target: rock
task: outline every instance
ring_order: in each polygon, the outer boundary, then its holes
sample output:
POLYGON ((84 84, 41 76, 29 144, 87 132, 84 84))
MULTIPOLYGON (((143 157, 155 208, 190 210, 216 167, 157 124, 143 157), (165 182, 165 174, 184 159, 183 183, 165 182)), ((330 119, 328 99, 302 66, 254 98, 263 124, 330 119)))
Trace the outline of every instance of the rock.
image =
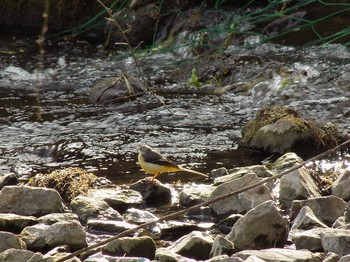
POLYGON ((163 262, 181 262, 179 261, 188 262, 195 262, 198 260, 188 258, 175 253, 166 248, 159 248, 156 250, 155 259, 156 261, 163 262))
POLYGON ((125 262, 150 262, 150 260, 145 258, 137 257, 119 257, 106 255, 101 253, 96 253, 98 254, 94 254, 85 259, 84 258, 84 262, 125 262))
POLYGON ((290 218, 293 220, 300 211, 302 207, 306 206, 310 207, 316 216, 323 222, 328 226, 332 225, 339 217, 343 215, 347 207, 347 203, 343 200, 337 197, 333 196, 328 196, 324 197, 320 197, 312 198, 305 200, 294 200, 292 203, 290 213, 290 218))
POLYGON ((17 185, 19 182, 15 174, 14 173, 10 173, 3 176, 0 176, 0 191, 3 187, 13 185, 17 185))
POLYGON ((26 245, 25 242, 24 242, 14 234, 9 232, 1 231, 0 232, 0 252, 2 252, 8 249, 14 248, 15 249, 26 249, 26 245))
POLYGON ((273 170, 278 173, 285 171, 299 164, 303 163, 303 159, 296 154, 291 152, 287 153, 278 158, 273 164, 273 170))
POLYGON ((233 226, 243 215, 239 214, 233 214, 228 217, 222 220, 217 223, 217 227, 222 233, 227 234, 230 232, 233 226))
POLYGON ((320 233, 321 238, 322 246, 325 252, 332 252, 342 257, 343 256, 350 254, 350 230, 340 229, 332 229, 334 230, 329 230, 320 233))
POLYGON ((196 205, 206 201, 215 188, 213 186, 209 185, 199 185, 195 187, 186 188, 181 191, 179 195, 179 203, 181 206, 188 207, 196 205))
POLYGON ((319 227, 320 228, 327 228, 327 226, 318 219, 310 207, 306 206, 300 210, 300 211, 296 218, 294 219, 291 230, 296 229, 301 229, 306 230, 319 227))
MULTIPOLYGON (((244 213, 256 206, 268 200, 272 199, 269 189, 264 185, 254 188, 239 194, 227 198, 216 202, 209 205, 215 216, 219 218, 224 218, 234 213, 244 213)), ((220 196, 228 194, 246 186, 254 184, 260 181, 258 177, 253 173, 249 173, 240 178, 231 181, 220 185, 215 189, 208 199, 209 200, 213 199, 220 196)))
POLYGON ((323 250, 320 233, 326 229, 323 228, 313 228, 315 229, 305 230, 292 230, 290 234, 290 236, 292 240, 295 245, 296 249, 301 250, 305 249, 306 250, 313 251, 311 252, 323 251, 323 250))
POLYGON ((350 225, 350 220, 346 217, 344 216, 339 217, 334 223, 333 222, 332 228, 341 228, 348 229, 347 227, 349 223, 350 225))
POLYGON ((219 185, 224 183, 229 182, 236 179, 239 179, 245 176, 245 175, 252 174, 256 174, 251 170, 243 168, 240 168, 234 172, 229 172, 229 174, 224 176, 221 176, 217 178, 215 178, 213 184, 215 185, 219 185))
MULTIPOLYGON (((322 262, 339 262, 341 261, 340 257, 336 254, 331 252, 328 252, 323 259, 322 262)), ((350 256, 349 256, 347 261, 348 262, 350 262, 350 256)), ((341 258, 343 258, 347 257, 345 256, 343 257, 341 258)), ((345 260, 342 261, 345 262, 345 260)))
POLYGON ((214 169, 210 172, 210 178, 213 179, 223 176, 225 176, 229 174, 227 169, 224 167, 220 167, 222 168, 214 169))
POLYGON ((273 176, 273 174, 266 166, 262 165, 253 165, 251 166, 242 167, 234 168, 229 170, 229 173, 233 173, 244 170, 245 171, 251 171, 257 175, 257 176, 261 178, 265 178, 273 176))
POLYGON ((168 187, 163 184, 159 181, 157 180, 151 181, 152 177, 149 177, 142 179, 130 185, 130 188, 137 191, 141 193, 142 197, 146 204, 157 204, 155 205, 162 204, 166 204, 171 202, 171 188, 168 187))
POLYGON ((267 153, 275 153, 282 154, 288 152, 294 152, 308 156, 314 155, 332 148, 336 146, 347 139, 347 135, 339 131, 335 126, 330 123, 325 124, 321 124, 313 120, 307 120, 299 116, 298 112, 291 108, 279 106, 270 106, 257 111, 256 118, 247 123, 242 130, 242 145, 248 148, 263 151, 267 153))
POLYGON ((133 207, 136 208, 140 208, 143 201, 142 197, 140 193, 134 190, 128 189, 121 190, 109 189, 99 189, 91 192, 91 197, 105 201, 109 206, 121 213, 123 213, 128 209, 133 207))
MULTIPOLYGON (((226 255, 219 255, 221 256, 217 256, 212 258, 208 260, 205 261, 208 262, 242 262, 247 261, 249 260, 244 260, 237 257, 230 257, 226 255)), ((258 262, 263 262, 262 260, 258 262)), ((249 262, 253 262, 252 260, 249 262)))
POLYGON ((157 220, 158 219, 157 216, 156 216, 150 212, 144 210, 133 208, 129 208, 123 216, 125 221, 132 223, 140 224, 157 220))
POLYGON ((78 221, 76 222, 79 222, 79 218, 76 214, 72 213, 53 213, 41 217, 38 219, 39 223, 42 223, 47 225, 51 225, 57 222, 78 221))
POLYGON ((7 262, 13 262, 17 261, 20 262, 25 261, 36 262, 40 262, 44 261, 43 255, 39 253, 35 253, 31 251, 27 250, 11 248, 12 249, 8 249, 0 253, 0 261, 7 262))
POLYGON ((286 243, 288 235, 288 230, 289 230, 287 221, 281 216, 272 200, 269 200, 257 206, 248 212, 234 224, 230 233, 227 235, 227 239, 233 242, 236 248, 240 250, 247 249, 260 249, 272 247, 283 247, 286 243))
POLYGON ((297 250, 277 248, 269 248, 271 249, 257 250, 246 250, 235 253, 232 257, 236 257, 246 259, 253 255, 261 259, 266 262, 277 262, 275 261, 284 262, 322 262, 322 255, 319 253, 313 253, 309 251, 305 250, 297 250))
POLYGON ((226 255, 231 256, 234 252, 234 244, 230 241, 224 237, 220 235, 217 235, 214 239, 214 240, 211 251, 210 252, 210 256, 211 258, 222 255, 226 255))
POLYGON ((172 252, 188 258, 199 260, 209 259, 209 255, 212 247, 213 241, 212 237, 205 233, 197 231, 194 231, 189 234, 182 237, 173 243, 168 249, 168 250, 172 252))
POLYGON ((199 231, 204 230, 196 223, 182 222, 178 221, 170 220, 159 225, 161 232, 161 239, 174 240, 179 239, 179 238, 192 232, 193 231, 199 231))
POLYGON ((280 196, 279 200, 288 206, 290 206, 292 201, 298 199, 306 199, 312 197, 321 197, 321 192, 312 178, 309 171, 304 167, 303 167, 284 176, 280 179, 279 194, 280 196))
POLYGON ((100 232, 113 233, 113 234, 122 232, 129 229, 136 227, 137 226, 123 221, 121 221, 103 220, 97 219, 90 219, 87 223, 87 227, 90 232, 100 232))
POLYGON ((88 220, 92 218, 117 219, 122 220, 121 215, 115 210, 110 207, 106 202, 102 200, 84 196, 79 196, 75 198, 74 198, 70 204, 70 208, 71 207, 73 212, 78 215, 79 219, 81 220, 83 224, 86 224, 88 220))
POLYGON ((105 254, 115 256, 140 257, 144 257, 153 260, 155 256, 156 247, 154 242, 152 238, 148 237, 138 237, 132 238, 128 237, 124 237, 115 240, 102 247, 102 253, 105 254))
POLYGON ((339 197, 348 202, 350 199, 350 168, 346 169, 342 172, 341 173, 333 184, 331 188, 332 192, 332 195, 339 197))
POLYGON ((38 223, 38 219, 36 217, 30 216, 22 216, 14 214, 6 213, 2 214, 0 214, 0 230, 2 230, 15 233, 20 233, 26 226, 30 226, 35 224, 38 223))
MULTIPOLYGON (((338 255, 338 258, 339 260, 334 260, 334 262, 350 262, 350 255, 348 255, 341 257, 340 260, 338 255)), ((325 262, 325 260, 321 261, 324 262, 325 262)))
POLYGON ((62 200, 60 196, 56 190, 45 188, 40 188, 25 186, 5 186, 0 192, 0 213, 14 213, 19 215, 36 216, 40 216, 45 215, 51 213, 55 213, 64 212, 62 200))
POLYGON ((125 74, 121 74, 117 77, 113 77, 101 80, 94 85, 91 89, 89 93, 89 99, 91 103, 108 103, 128 101, 130 99, 143 94, 142 84, 135 77, 125 74))
POLYGON ((73 221, 67 222, 58 222, 51 225, 39 224, 32 226, 27 227, 21 232, 20 237, 27 245, 28 249, 35 250, 46 250, 61 245, 68 245, 72 250, 76 250, 87 246, 86 238, 86 234, 83 228, 79 222, 73 221))

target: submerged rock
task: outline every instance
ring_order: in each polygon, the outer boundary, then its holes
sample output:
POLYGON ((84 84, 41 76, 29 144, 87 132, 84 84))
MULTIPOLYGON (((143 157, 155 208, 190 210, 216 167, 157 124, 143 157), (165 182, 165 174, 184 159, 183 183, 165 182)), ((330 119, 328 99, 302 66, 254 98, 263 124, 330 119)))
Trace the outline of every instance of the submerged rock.
POLYGON ((37 216, 45 215, 51 213, 58 213, 64 211, 62 200, 60 196, 56 190, 45 188, 41 188, 26 186, 5 186, 0 192, 0 213, 12 213, 20 215, 37 216))
POLYGON ((303 156, 312 156, 334 147, 348 139, 348 136, 340 131, 331 123, 325 124, 321 124, 314 120, 307 120, 301 117, 298 112, 290 108, 278 106, 272 106, 260 110, 257 114, 255 119, 246 124, 242 131, 242 143, 245 147, 269 153, 277 153, 282 154, 291 151, 303 156))
POLYGON ((286 243, 288 235, 289 229, 287 221, 281 216, 272 200, 269 200, 257 206, 251 210, 236 222, 232 228, 231 232, 227 235, 227 239, 233 242, 236 248, 240 250, 249 249, 260 249, 274 247, 283 247, 286 243))

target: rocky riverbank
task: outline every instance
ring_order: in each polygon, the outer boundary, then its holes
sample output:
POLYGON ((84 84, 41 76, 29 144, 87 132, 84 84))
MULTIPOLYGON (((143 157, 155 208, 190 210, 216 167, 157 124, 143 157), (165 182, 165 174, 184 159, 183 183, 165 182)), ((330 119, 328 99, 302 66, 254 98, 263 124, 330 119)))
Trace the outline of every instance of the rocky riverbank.
POLYGON ((25 185, 14 184, 10 174, 2 180, 0 196, 0 261, 54 261, 80 249, 101 241, 146 222, 150 225, 124 237, 112 241, 103 247, 85 252, 69 261, 196 261, 200 260, 209 261, 347 261, 350 255, 349 234, 350 209, 348 201, 350 200, 350 169, 327 177, 319 176, 311 168, 302 167, 275 181, 213 203, 206 207, 188 212, 186 216, 167 221, 157 220, 170 209, 182 209, 229 193, 260 181, 301 163, 302 159, 293 153, 287 153, 275 161, 269 169, 261 165, 240 168, 229 170, 222 168, 211 172, 210 179, 203 184, 163 184, 159 181, 146 178, 127 186, 117 186, 103 179, 95 177, 79 168, 70 168, 49 174, 38 175, 25 185))

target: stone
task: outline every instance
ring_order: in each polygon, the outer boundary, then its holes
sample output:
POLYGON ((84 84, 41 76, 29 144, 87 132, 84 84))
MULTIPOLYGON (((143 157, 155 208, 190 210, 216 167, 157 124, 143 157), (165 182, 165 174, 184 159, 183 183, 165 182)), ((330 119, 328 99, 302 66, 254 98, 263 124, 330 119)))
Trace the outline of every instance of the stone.
POLYGON ((275 172, 280 173, 289 169, 293 167, 302 163, 303 163, 303 159, 296 154, 292 152, 291 152, 283 154, 281 157, 280 157, 273 163, 272 167, 275 172))
MULTIPOLYGON (((217 256, 212 258, 208 260, 205 261, 207 262, 239 262, 248 261, 237 257, 230 257, 226 255, 219 255, 221 256, 217 256)), ((263 262, 262 260, 258 262, 263 262)), ((250 262, 252 262, 251 260, 250 262)))
POLYGON ((290 206, 292 201, 298 199, 307 199, 311 197, 321 197, 321 192, 312 178, 309 171, 304 167, 298 169, 287 174, 280 179, 279 192, 279 197, 280 201, 284 203, 285 205, 290 206))
MULTIPOLYGON (((268 200, 272 199, 269 189, 264 185, 257 187, 241 193, 224 199, 211 204, 209 206, 212 211, 214 215, 221 219, 235 213, 244 213, 256 206, 268 200)), ((259 178, 253 173, 249 173, 240 178, 225 183, 218 186, 213 192, 208 199, 209 200, 213 199, 220 196, 225 195, 247 186, 260 182, 259 178)))
POLYGON ((210 174, 210 178, 213 179, 223 176, 225 176, 229 174, 227 169, 224 167, 219 167, 221 168, 211 170, 210 174))
POLYGON ((334 182, 331 187, 332 195, 336 196, 343 199, 344 201, 348 202, 350 199, 350 168, 348 168, 343 171, 342 171, 338 177, 334 182))
POLYGON ((210 256, 211 258, 222 255, 226 255, 231 256, 234 252, 234 244, 230 241, 224 237, 220 235, 217 235, 214 239, 214 240, 211 251, 210 252, 210 256))
POLYGON ((213 184, 216 186, 225 183, 230 182, 233 180, 240 179, 246 175, 256 174, 251 170, 243 168, 238 168, 236 171, 232 172, 230 172, 226 175, 215 178, 213 184))
POLYGON ((239 214, 233 214, 220 221, 216 224, 217 227, 222 233, 227 234, 230 232, 233 226, 243 215, 239 214))
POLYGON ((239 167, 231 169, 227 172, 231 173, 235 173, 235 172, 243 170, 244 171, 250 171, 254 173, 260 178, 264 178, 271 177, 273 176, 273 172, 269 170, 266 166, 262 165, 250 165, 252 166, 239 167))
POLYGON ((321 232, 320 234, 321 238, 322 246, 325 252, 332 252, 340 256, 341 257, 350 254, 350 230, 342 229, 335 229, 331 230, 327 230, 326 232, 321 232))
POLYGON ((5 186, 0 192, 0 213, 12 213, 20 215, 33 216, 40 216, 52 213, 59 213, 64 211, 62 200, 60 196, 57 191, 52 189, 46 188, 39 188, 27 186, 5 186))
POLYGON ((297 250, 277 248, 268 248, 270 249, 258 250, 246 250, 235 253, 232 257, 236 257, 240 258, 244 260, 248 258, 253 255, 261 259, 266 262, 277 262, 275 261, 282 262, 322 262, 322 254, 318 253, 314 253, 306 250, 297 250))
POLYGON ((148 211, 134 208, 131 208, 127 210, 123 216, 124 220, 128 222, 133 223, 140 224, 157 220, 158 219, 155 215, 148 211))
POLYGON ((291 230, 296 229, 301 229, 306 230, 319 227, 320 228, 327 228, 327 225, 320 221, 316 216, 310 207, 306 206, 304 206, 300 211, 296 218, 294 220, 292 225, 291 230))
POLYGON ((10 173, 3 176, 0 176, 0 191, 3 187, 13 185, 17 185, 19 182, 15 174, 14 173, 10 173))
POLYGON ((147 205, 156 205, 172 203, 171 202, 172 197, 171 192, 171 188, 166 186, 156 179, 153 182, 151 177, 147 177, 147 178, 142 179, 130 185, 130 189, 136 190, 136 191, 140 192, 144 201, 147 205))
POLYGON ((84 258, 84 262, 125 262, 150 262, 150 260, 146 258, 136 257, 124 257, 110 256, 105 254, 99 253, 95 254, 94 254, 85 259, 84 258))
POLYGON ((70 206, 73 212, 78 215, 79 219, 81 220, 83 224, 86 224, 88 220, 93 218, 108 219, 117 219, 122 220, 121 215, 117 211, 113 209, 103 200, 90 197, 82 196, 78 196, 71 201, 70 206))
MULTIPOLYGON (((323 259, 322 262, 340 262, 341 260, 341 259, 337 254, 330 252, 328 252, 323 259)), ((350 262, 350 256, 349 254, 347 262, 350 262)), ((343 258, 347 257, 345 256, 343 257, 341 258, 343 258)), ((346 262, 344 259, 343 262, 346 262)))
POLYGON ((8 213, 2 213, 4 214, 0 214, 0 230, 16 233, 20 233, 26 226, 30 226, 35 224, 38 223, 38 219, 36 217, 32 216, 24 216, 8 213))
POLYGON ((58 222, 51 225, 39 224, 27 227, 20 233, 20 237, 27 245, 28 249, 33 250, 46 250, 61 245, 67 245, 73 250, 80 249, 87 246, 86 235, 84 229, 79 222, 73 221, 67 222, 58 222))
POLYGON ((141 196, 140 192, 130 189, 122 189, 118 190, 114 189, 97 189, 99 190, 94 190, 90 192, 90 196, 93 198, 102 200, 106 202, 109 206, 121 213, 123 213, 128 209, 133 207, 136 208, 141 208, 141 206, 143 202, 142 196, 141 196))
POLYGON ((76 222, 79 222, 79 218, 76 214, 72 213, 53 213, 40 217, 37 222, 42 223, 47 225, 51 225, 57 222, 78 221, 76 222))
POLYGON ((139 257, 144 257, 153 260, 155 256, 156 247, 155 243, 151 237, 144 236, 146 237, 135 237, 133 238, 129 237, 125 237, 114 240, 106 245, 102 247, 102 253, 105 254, 115 256, 139 257))
POLYGON ((198 185, 192 187, 183 189, 180 193, 179 196, 179 203, 181 206, 188 207, 196 205, 206 201, 215 188, 211 185, 198 185))
POLYGON ((348 228, 347 228, 350 223, 350 219, 345 216, 341 216, 333 223, 332 228, 341 228, 350 229, 348 228))
MULTIPOLYGON (((350 255, 347 255, 342 257, 338 260, 334 260, 334 262, 350 262, 350 255)), ((325 262, 325 260, 321 261, 324 262, 325 262)), ((339 256, 338 257, 339 259, 339 256)))
POLYGON ((248 212, 234 224, 230 233, 225 237, 229 240, 232 241, 238 250, 249 249, 260 249, 272 247, 283 247, 286 243, 289 229, 287 221, 280 215, 278 210, 273 201, 269 200, 257 206, 248 212))
POLYGON ((188 258, 175 253, 166 248, 159 248, 156 250, 155 259, 156 261, 163 262, 181 262, 179 261, 186 262, 195 262, 198 260, 188 258))
POLYGON ((209 234, 197 231, 194 231, 189 234, 182 237, 173 243, 168 249, 168 250, 172 252, 191 259, 200 260, 204 260, 209 259, 209 255, 212 247, 213 241, 212 237, 209 234))
POLYGON ((17 262, 15 261, 22 262, 20 261, 40 262, 45 261, 42 254, 33 252, 28 250, 19 249, 11 248, 12 249, 8 249, 0 253, 0 261, 7 262, 17 262))
POLYGON ((343 215, 347 207, 347 203, 342 199, 335 196, 327 196, 321 197, 310 198, 306 200, 294 200, 292 203, 290 213, 290 219, 293 220, 297 215, 300 211, 302 207, 306 206, 310 207, 316 216, 323 222, 328 226, 331 226, 339 217, 343 215))
POLYGON ((305 230, 293 230, 290 232, 290 236, 292 240, 295 245, 296 249, 301 250, 303 249, 308 250, 314 252, 323 251, 323 250, 320 233, 326 229, 322 228, 313 228, 315 229, 305 230))
POLYGON ((88 229, 89 232, 98 232, 113 233, 113 234, 122 232, 129 229, 136 227, 136 225, 128 223, 124 221, 103 220, 100 219, 89 219, 86 225, 88 229))
POLYGON ((0 252, 2 252, 6 250, 11 248, 18 249, 26 249, 26 245, 25 242, 24 242, 14 234, 9 232, 1 231, 0 232, 0 252))
POLYGON ((201 229, 198 223, 182 222, 180 221, 170 220, 158 225, 161 231, 161 239, 174 240, 179 239, 179 238, 192 232, 193 231, 201 231, 201 229))

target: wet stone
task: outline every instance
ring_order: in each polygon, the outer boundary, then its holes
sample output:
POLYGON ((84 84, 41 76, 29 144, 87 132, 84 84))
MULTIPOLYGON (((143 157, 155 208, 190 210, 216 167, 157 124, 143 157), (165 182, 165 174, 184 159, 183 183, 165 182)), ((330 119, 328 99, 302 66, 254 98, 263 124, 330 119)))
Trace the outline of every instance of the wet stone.
POLYGON ((171 202, 172 197, 171 192, 171 188, 170 188, 166 186, 156 179, 153 182, 151 177, 149 177, 140 180, 130 185, 130 188, 139 192, 140 192, 145 203, 151 205, 156 205, 172 203, 171 202))
POLYGON ((87 225, 88 231, 92 233, 97 232, 113 233, 113 234, 122 232, 129 229, 136 227, 136 225, 132 224, 123 221, 103 220, 95 219, 92 219, 88 220, 87 225))
POLYGON ((7 213, 9 214, 0 214, 0 230, 16 233, 20 233, 26 226, 30 226, 35 224, 38 223, 38 219, 36 217, 32 216, 24 216, 13 214, 7 213))
POLYGON ((133 208, 131 208, 127 210, 123 216, 124 220, 131 223, 140 224, 153 221, 157 219, 157 216, 156 216, 150 212, 144 210, 133 208))

